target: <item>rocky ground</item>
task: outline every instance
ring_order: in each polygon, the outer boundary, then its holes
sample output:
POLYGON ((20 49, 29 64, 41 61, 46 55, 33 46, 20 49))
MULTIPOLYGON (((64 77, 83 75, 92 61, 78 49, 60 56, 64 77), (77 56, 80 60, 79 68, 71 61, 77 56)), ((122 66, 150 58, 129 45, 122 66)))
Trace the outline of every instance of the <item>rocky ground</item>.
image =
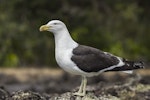
POLYGON ((150 100, 150 70, 147 69, 143 70, 139 70, 135 72, 135 73, 131 75, 118 72, 110 72, 104 73, 96 77, 88 78, 87 94, 83 97, 78 97, 71 94, 76 91, 77 91, 81 81, 80 76, 74 76, 70 74, 65 73, 61 70, 44 68, 39 69, 31 68, 23 68, 19 69, 15 68, 17 69, 0 69, 0 100, 150 100))

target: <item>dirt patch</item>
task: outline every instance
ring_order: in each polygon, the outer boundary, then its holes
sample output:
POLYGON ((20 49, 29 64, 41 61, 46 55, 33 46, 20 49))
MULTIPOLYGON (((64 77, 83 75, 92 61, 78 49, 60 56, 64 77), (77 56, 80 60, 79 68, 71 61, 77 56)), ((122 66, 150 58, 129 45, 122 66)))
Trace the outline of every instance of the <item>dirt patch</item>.
POLYGON ((72 95, 72 93, 78 90, 78 86, 80 85, 80 76, 74 76, 70 74, 65 73, 61 70, 53 69, 36 69, 33 68, 29 69, 1 69, 0 72, 0 100, 150 100, 150 70, 140 70, 135 73, 131 75, 117 72, 116 73, 112 72, 102 74, 96 77, 88 78, 87 94, 83 97, 79 97, 72 95))

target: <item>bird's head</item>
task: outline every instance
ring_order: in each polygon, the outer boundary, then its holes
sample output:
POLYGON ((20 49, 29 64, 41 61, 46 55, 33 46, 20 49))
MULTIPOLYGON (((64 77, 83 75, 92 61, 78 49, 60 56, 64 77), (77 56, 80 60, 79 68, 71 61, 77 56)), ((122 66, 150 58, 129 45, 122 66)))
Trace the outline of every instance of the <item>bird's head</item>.
POLYGON ((49 21, 46 25, 42 25, 39 30, 42 31, 48 31, 53 33, 57 33, 59 31, 63 30, 66 26, 65 25, 62 21, 56 20, 51 20, 53 21, 49 21))

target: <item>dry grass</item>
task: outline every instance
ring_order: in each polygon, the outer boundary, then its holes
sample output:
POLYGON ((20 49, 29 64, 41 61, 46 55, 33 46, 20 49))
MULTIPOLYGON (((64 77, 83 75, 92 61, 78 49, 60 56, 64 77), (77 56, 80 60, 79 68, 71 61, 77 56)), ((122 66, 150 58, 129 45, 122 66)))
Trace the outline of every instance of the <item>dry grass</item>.
MULTIPOLYGON (((63 73, 64 75, 64 71, 61 69, 44 68, 1 68, 0 71, 1 74, 10 75, 12 75, 18 79, 18 80, 23 81, 29 80, 31 77, 36 77, 34 76, 39 77, 49 76, 52 77, 58 77, 62 75, 63 73)), ((125 76, 129 74, 125 74, 121 72, 106 72, 108 73, 104 73, 102 74, 106 77, 105 78, 109 77, 108 78, 112 77, 117 74, 117 75, 119 74, 121 76, 125 76)), ((142 76, 150 76, 150 69, 143 69, 141 70, 136 70, 135 72, 140 74, 142 76)))
POLYGON ((49 76, 52 77, 58 77, 63 74, 63 71, 58 69, 44 68, 1 68, 0 71, 1 75, 2 74, 13 76, 19 80, 22 81, 30 80, 31 78, 32 77, 36 77, 34 76, 39 77, 49 76))

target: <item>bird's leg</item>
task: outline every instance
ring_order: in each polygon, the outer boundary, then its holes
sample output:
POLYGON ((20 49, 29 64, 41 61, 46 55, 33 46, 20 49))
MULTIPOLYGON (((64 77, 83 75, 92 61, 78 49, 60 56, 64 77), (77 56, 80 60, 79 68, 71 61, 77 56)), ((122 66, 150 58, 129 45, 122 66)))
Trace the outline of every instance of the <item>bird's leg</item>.
POLYGON ((83 78, 82 76, 81 84, 77 93, 82 93, 83 85, 84 85, 83 78))
POLYGON ((83 79, 83 83, 82 94, 85 95, 86 93, 86 87, 87 83, 87 79, 84 75, 83 79))
POLYGON ((82 77, 81 84, 79 88, 78 92, 73 93, 73 95, 78 95, 82 93, 83 85, 84 84, 83 79, 83 75, 82 77))
POLYGON ((85 76, 82 76, 82 79, 80 87, 78 92, 75 92, 74 95, 80 96, 84 96, 86 92, 86 88, 87 80, 85 76))
POLYGON ((85 84, 86 83, 88 82, 85 82, 86 80, 85 81, 86 77, 84 76, 82 76, 82 79, 80 87, 78 93, 82 93, 83 92, 83 88, 86 87, 85 84))

